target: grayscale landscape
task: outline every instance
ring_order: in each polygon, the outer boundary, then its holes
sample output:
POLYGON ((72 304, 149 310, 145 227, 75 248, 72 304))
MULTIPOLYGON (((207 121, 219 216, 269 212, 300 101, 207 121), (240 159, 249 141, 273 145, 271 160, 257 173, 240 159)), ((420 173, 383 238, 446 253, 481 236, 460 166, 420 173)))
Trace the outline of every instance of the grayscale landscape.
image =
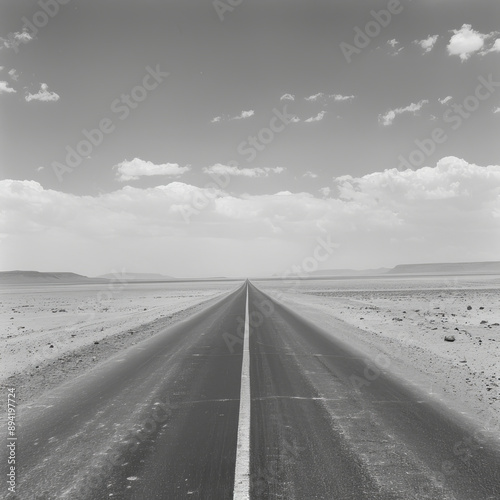
POLYGON ((0 301, 1 500, 500 500, 500 45, 499 0, 3 0, 0 10, 0 301))

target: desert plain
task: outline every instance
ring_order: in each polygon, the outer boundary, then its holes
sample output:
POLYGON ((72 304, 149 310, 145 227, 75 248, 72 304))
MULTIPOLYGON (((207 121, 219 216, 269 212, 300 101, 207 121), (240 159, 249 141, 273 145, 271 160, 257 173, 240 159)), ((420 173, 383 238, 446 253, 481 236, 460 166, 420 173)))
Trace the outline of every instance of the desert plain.
POLYGON ((378 371, 388 371, 416 388, 424 399, 439 400, 499 442, 500 428, 500 275, 460 275, 456 276, 407 276, 310 280, 309 279, 255 282, 261 289, 325 330, 363 353, 373 364, 368 367, 375 377, 378 371))
MULTIPOLYGON (((480 424, 494 438, 500 426, 500 276, 494 275, 465 276, 389 276, 320 279, 300 278, 253 280, 261 290, 293 309, 334 336, 360 351, 374 362, 371 369, 388 371, 416 387, 424 397, 438 399, 468 419, 480 424)), ((203 309, 241 284, 238 280, 193 282, 84 284, 3 285, 0 291, 1 330, 0 377, 2 386, 17 387, 19 404, 31 403, 49 390, 92 369, 112 356, 203 309)))

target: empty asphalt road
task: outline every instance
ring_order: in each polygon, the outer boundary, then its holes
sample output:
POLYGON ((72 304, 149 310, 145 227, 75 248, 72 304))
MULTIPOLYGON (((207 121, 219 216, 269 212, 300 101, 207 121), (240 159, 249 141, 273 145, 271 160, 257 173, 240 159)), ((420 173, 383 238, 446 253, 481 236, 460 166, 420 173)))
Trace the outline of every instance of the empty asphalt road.
POLYGON ((334 332, 325 332, 266 295, 250 284, 250 327, 251 423, 251 465, 253 498, 342 499, 500 499, 500 454, 488 446, 486 435, 466 427, 446 409, 432 404, 372 362, 335 339, 334 332))
POLYGON ((18 478, 17 498, 22 499, 233 499, 369 499, 448 499, 467 500, 500 499, 500 453, 484 434, 468 427, 446 408, 432 403, 358 353, 335 339, 335 332, 322 331, 247 282, 200 313, 117 355, 92 371, 48 393, 32 404, 19 409, 18 478))

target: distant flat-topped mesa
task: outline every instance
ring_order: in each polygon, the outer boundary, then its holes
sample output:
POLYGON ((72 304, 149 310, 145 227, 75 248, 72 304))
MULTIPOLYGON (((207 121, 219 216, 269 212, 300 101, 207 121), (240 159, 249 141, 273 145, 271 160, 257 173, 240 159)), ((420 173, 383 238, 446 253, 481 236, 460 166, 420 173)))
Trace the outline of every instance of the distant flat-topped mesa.
POLYGON ((500 275, 500 261, 491 261, 487 262, 472 262, 448 263, 401 264, 391 268, 365 269, 360 270, 350 269, 325 269, 313 271, 307 275, 311 278, 346 277, 350 278, 357 277, 361 278, 376 277, 381 277, 389 275, 414 275, 418 274, 435 275, 464 275, 483 274, 500 275))
POLYGON ((450 274, 454 275, 461 274, 500 274, 500 261, 492 261, 488 262, 473 262, 449 263, 408 264, 398 265, 388 271, 388 274, 450 274))

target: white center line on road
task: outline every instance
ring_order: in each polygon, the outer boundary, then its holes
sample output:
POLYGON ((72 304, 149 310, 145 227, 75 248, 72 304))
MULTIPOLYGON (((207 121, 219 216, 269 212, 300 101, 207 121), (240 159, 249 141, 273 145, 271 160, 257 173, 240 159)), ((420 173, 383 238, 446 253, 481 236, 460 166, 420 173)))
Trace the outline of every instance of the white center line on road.
POLYGON ((249 315, 248 298, 249 292, 247 283, 245 314, 245 324, 243 344, 243 354, 241 378, 240 399, 238 429, 235 474, 233 500, 250 500, 250 403, 251 399, 250 394, 250 370, 249 347, 249 315))

